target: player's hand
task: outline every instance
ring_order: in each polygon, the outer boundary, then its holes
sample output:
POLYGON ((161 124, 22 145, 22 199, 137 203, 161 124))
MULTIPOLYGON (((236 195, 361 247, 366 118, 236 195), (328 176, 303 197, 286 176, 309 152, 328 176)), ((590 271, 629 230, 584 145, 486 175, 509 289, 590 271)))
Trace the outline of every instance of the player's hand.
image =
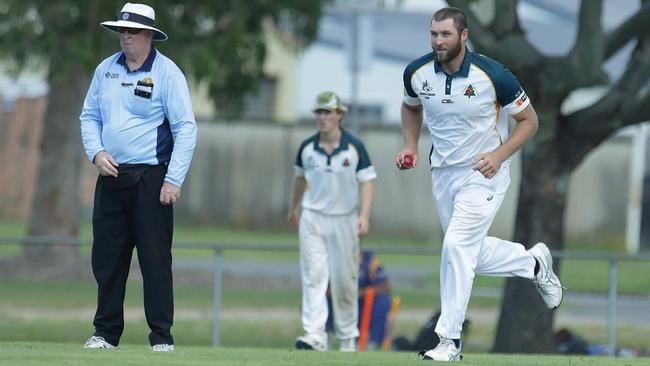
POLYGON ((398 169, 403 170, 411 169, 417 165, 418 159, 418 154, 416 149, 410 148, 405 148, 397 154, 395 158, 395 163, 398 169), (412 162, 412 166, 407 166, 409 165, 404 163, 404 157, 408 155, 412 156, 413 160, 412 162))
POLYGON ((118 176, 118 172, 117 168, 119 165, 109 153, 105 151, 101 151, 96 154, 94 160, 94 164, 102 176, 111 176, 116 177, 118 176))
POLYGON ((358 217, 357 222, 358 237, 362 237, 368 234, 369 230, 369 222, 368 218, 358 217))
POLYGON ((503 160, 497 152, 493 151, 492 152, 486 153, 481 154, 476 157, 473 164, 473 169, 480 172, 485 178, 490 179, 496 175, 500 169, 503 160))
POLYGON ((290 210, 287 216, 287 222, 290 228, 294 229, 298 228, 299 221, 299 217, 298 212, 294 210, 290 210))
POLYGON ((180 197, 180 188, 168 182, 164 182, 161 189, 159 200, 162 205, 171 205, 175 203, 180 197))

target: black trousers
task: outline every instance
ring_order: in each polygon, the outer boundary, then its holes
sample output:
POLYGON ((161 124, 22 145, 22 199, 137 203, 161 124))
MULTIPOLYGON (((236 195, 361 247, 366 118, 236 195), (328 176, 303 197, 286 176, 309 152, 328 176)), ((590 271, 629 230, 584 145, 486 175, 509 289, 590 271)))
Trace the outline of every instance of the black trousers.
POLYGON ((173 232, 173 206, 163 206, 159 200, 160 192, 167 169, 166 165, 151 166, 147 165, 125 165, 118 166, 118 177, 98 176, 94 200, 93 225, 92 267, 98 286, 97 310, 94 318, 95 336, 103 337, 109 344, 118 345, 124 328, 124 302, 127 279, 134 247, 136 248, 143 280, 145 316, 150 329, 149 340, 151 345, 174 343, 170 330, 173 324, 173 289, 171 248, 173 232))

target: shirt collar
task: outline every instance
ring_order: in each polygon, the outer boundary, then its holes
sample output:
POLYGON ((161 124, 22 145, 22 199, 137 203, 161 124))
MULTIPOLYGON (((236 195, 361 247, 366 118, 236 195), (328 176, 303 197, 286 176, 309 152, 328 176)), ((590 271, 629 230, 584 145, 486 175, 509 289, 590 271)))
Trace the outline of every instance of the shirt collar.
MULTIPOLYGON (((449 76, 454 77, 458 76, 463 77, 468 77, 471 63, 472 61, 472 54, 466 46, 465 50, 465 54, 462 62, 460 66, 459 71, 449 76)), ((446 74, 440 63, 436 60, 434 63, 434 68, 436 73, 440 72, 444 72, 446 74)))
POLYGON ((141 71, 150 72, 152 68, 153 62, 157 53, 156 49, 153 46, 147 58, 144 62, 141 67, 135 70, 130 71, 126 62, 126 57, 123 51, 117 61, 117 63, 125 67, 128 73, 141 71))
MULTIPOLYGON (((349 143, 349 137, 347 131, 341 127, 339 127, 341 131, 341 135, 338 147, 334 150, 330 156, 333 156, 342 151, 347 150, 349 143)), ((320 133, 317 133, 315 139, 315 149, 325 155, 328 155, 319 145, 320 141, 320 133)))

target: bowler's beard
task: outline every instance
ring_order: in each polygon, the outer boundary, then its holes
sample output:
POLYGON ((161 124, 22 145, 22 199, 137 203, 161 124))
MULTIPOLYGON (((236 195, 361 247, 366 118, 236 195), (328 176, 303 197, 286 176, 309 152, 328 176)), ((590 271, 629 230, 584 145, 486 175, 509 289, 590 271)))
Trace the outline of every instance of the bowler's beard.
POLYGON ((436 54, 436 60, 440 63, 448 63, 459 55, 461 51, 461 45, 460 34, 457 41, 454 45, 448 44, 450 45, 448 45, 444 55, 440 55, 434 48, 434 50, 436 54))

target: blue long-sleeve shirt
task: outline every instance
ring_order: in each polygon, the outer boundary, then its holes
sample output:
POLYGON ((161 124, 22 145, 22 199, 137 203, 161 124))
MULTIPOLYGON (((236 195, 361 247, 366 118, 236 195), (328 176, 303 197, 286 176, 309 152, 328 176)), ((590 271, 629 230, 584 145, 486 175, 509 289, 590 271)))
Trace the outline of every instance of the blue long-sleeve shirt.
POLYGON ((85 100, 80 117, 82 140, 89 160, 93 162, 97 153, 104 150, 111 154, 118 164, 146 164, 150 165, 169 164, 165 181, 180 187, 188 171, 196 143, 197 130, 186 79, 178 67, 168 58, 153 47, 148 57, 140 68, 129 72, 124 53, 119 52, 101 62, 96 69, 85 100))

